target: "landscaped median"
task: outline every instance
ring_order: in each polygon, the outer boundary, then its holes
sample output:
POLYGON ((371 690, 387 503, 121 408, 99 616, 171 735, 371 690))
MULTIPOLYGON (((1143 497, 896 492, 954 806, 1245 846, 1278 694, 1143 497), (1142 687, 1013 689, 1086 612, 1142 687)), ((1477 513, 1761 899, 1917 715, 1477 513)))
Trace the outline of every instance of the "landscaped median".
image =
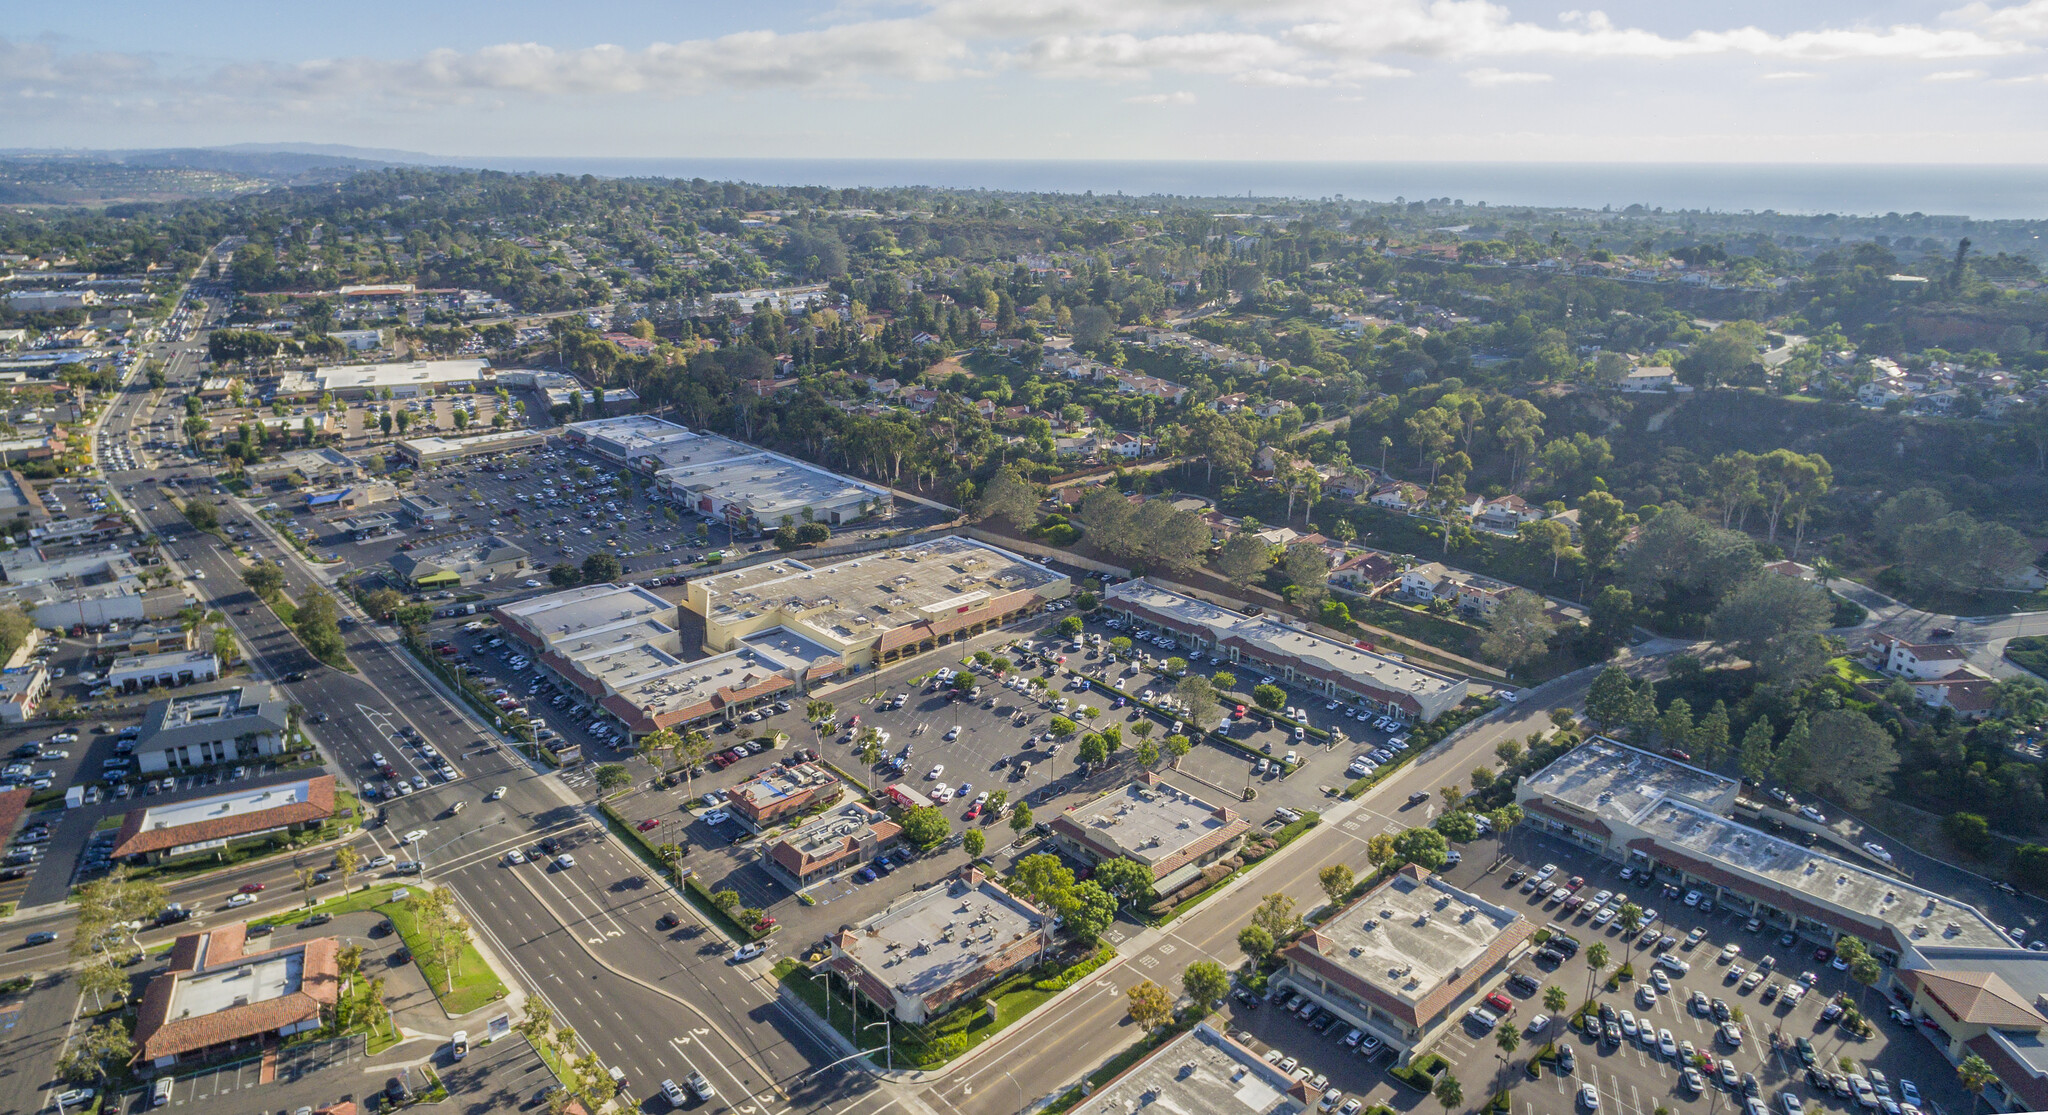
MULTIPOLYGON (((1114 948, 1103 942, 1091 953, 1062 968, 1049 964, 1009 976, 989 990, 963 1002, 931 1022, 919 1025, 896 1022, 890 1027, 894 1064, 900 1068, 933 1069, 948 1063, 1017 1023, 1046 1001, 1100 969, 1116 956, 1114 948)), ((826 969, 784 958, 771 971, 780 984, 802 999, 821 1021, 826 1020, 829 994, 829 1024, 858 1049, 875 1038, 863 1028, 884 1021, 883 1011, 862 997, 850 997, 843 982, 826 969)), ((883 1065, 883 1050, 873 1049, 875 1065, 883 1065)))

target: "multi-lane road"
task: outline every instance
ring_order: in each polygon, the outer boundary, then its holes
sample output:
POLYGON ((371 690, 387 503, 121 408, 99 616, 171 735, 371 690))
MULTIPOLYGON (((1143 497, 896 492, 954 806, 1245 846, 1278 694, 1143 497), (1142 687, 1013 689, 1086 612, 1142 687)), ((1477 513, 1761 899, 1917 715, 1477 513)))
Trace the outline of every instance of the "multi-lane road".
MULTIPOLYGON (((1364 867, 1366 841, 1377 832, 1424 822, 1431 807, 1404 808, 1408 793, 1462 780, 1473 766, 1492 761, 1495 743, 1547 726, 1546 709, 1579 701, 1590 674, 1554 682, 1414 761, 1361 801, 1334 806, 1324 823, 1237 884, 1237 900, 1212 900, 1162 931, 1118 924, 1119 960, 1078 989, 943 1072, 881 1080, 853 1070, 813 1072, 841 1055, 800 1013, 779 1001, 763 961, 734 965, 728 944, 595 821, 585 800, 556 775, 532 767, 430 680, 385 629, 364 621, 346 631, 353 672, 321 667, 239 580, 246 563, 215 536, 190 529, 160 484, 172 475, 206 476, 204 466, 152 461, 138 449, 140 468, 113 474, 114 487, 140 522, 165 539, 165 551, 197 597, 224 612, 258 674, 285 688, 338 773, 351 785, 375 781, 369 757, 380 750, 409 775, 423 768, 393 732, 410 726, 453 760, 460 777, 382 804, 387 817, 358 838, 378 852, 397 853, 395 832, 427 830, 415 848, 430 878, 453 889, 488 949, 526 993, 540 995, 599 1057, 625 1071, 637 1096, 652 1095, 660 1080, 702 1070, 719 1091, 714 1107, 755 1115, 806 1111, 874 1115, 899 1106, 915 1114, 1006 1115, 1064 1087, 1134 1036, 1124 1024, 1126 988, 1142 978, 1171 983, 1188 962, 1211 957, 1234 966, 1245 901, 1278 890, 1310 907, 1320 894, 1315 872, 1333 861, 1364 867), (576 866, 508 863, 507 853, 551 835, 567 843, 576 866), (665 912, 682 920, 676 929, 655 928, 665 912)), ((121 440, 180 407, 181 390, 196 380, 198 342, 164 346, 171 388, 158 396, 138 372, 107 411, 102 436, 121 440)), ((237 913, 267 913, 296 902, 291 864, 271 861, 178 886, 175 897, 212 911, 246 881, 272 882, 259 905, 237 913)), ((7 953, 0 971, 62 966, 61 944, 7 953)), ((323 576, 286 548, 287 593, 326 587, 323 576)), ((68 914, 32 912, 21 931, 63 924, 68 914)), ((267 523, 250 526, 277 547, 267 523)))

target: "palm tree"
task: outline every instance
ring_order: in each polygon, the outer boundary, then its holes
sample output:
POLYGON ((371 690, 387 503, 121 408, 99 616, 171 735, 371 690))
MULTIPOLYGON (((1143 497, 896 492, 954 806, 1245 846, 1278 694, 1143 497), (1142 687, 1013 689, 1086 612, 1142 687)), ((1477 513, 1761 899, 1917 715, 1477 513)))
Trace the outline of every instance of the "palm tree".
POLYGON ((1609 951, 1604 943, 1596 942, 1587 949, 1586 962, 1589 972, 1587 998, 1591 999, 1594 982, 1611 961, 1609 951))
POLYGON ((1635 947, 1635 938, 1643 929, 1644 912, 1636 903, 1630 902, 1623 904, 1616 919, 1620 926, 1627 942, 1627 962, 1632 968, 1633 954, 1635 947))
POLYGON ((1988 1086, 1997 1080, 1997 1074, 1990 1064, 1980 1056, 1973 1053, 1960 1063, 1957 1070, 1962 1084, 1973 1096, 1972 1115, 1975 1115, 1977 1105, 1988 1086))

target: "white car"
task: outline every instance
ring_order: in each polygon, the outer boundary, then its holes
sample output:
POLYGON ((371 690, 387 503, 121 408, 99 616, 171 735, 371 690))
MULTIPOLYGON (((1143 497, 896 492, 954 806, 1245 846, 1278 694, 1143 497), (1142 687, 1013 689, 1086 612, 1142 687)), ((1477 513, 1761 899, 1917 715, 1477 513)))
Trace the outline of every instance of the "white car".
POLYGON ((232 896, 227 903, 228 908, 237 908, 255 903, 258 898, 253 894, 242 893, 232 896))
POLYGON ((944 764, 938 764, 931 768, 925 777, 927 781, 935 781, 944 775, 945 769, 944 764))
POLYGON ((729 813, 722 809, 713 809, 702 814, 702 820, 709 824, 721 824, 730 819, 729 813))
POLYGON ((570 853, 562 853, 556 857, 555 863, 558 868, 565 869, 575 868, 576 864, 575 858, 570 853))
POLYGON ((371 860, 365 865, 367 869, 379 869, 390 866, 394 861, 394 857, 387 855, 379 855, 371 860))
POLYGON ((513 849, 507 853, 507 860, 508 864, 517 865, 527 862, 527 858, 521 849, 513 849))
POLYGON ((740 946, 734 951, 732 959, 736 962, 744 962, 755 958, 765 953, 767 945, 760 942, 752 942, 740 946))
POLYGON ((428 835, 426 830, 415 829, 407 832, 402 838, 402 842, 408 844, 415 843, 428 835))
POLYGON ((507 791, 507 787, 501 786, 495 788, 487 794, 485 800, 490 801, 494 801, 503 798, 507 791))

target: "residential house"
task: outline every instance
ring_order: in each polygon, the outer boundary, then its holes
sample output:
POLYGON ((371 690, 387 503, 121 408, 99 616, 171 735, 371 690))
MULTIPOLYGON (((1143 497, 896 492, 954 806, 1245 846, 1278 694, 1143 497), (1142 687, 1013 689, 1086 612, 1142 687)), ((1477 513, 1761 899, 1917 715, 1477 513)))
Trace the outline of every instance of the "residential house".
POLYGON ((1542 508, 1531 504, 1518 495, 1509 494, 1483 503, 1476 518, 1480 525, 1497 530, 1512 532, 1523 523, 1540 520, 1546 516, 1542 508))
POLYGON ((1675 371, 1668 367, 1637 367, 1625 374, 1617 385, 1620 391, 1634 393, 1671 391, 1677 384, 1675 371))
POLYGON ((1348 556, 1333 567, 1329 578, 1332 583, 1348 586, 1367 595, 1375 595, 1400 579, 1399 564, 1390 556, 1375 550, 1367 550, 1348 556))
POLYGON ((1428 499, 1427 491, 1419 485, 1404 481, 1397 481, 1378 490, 1370 498, 1370 502, 1377 506, 1405 513, 1412 512, 1426 506, 1428 499))

